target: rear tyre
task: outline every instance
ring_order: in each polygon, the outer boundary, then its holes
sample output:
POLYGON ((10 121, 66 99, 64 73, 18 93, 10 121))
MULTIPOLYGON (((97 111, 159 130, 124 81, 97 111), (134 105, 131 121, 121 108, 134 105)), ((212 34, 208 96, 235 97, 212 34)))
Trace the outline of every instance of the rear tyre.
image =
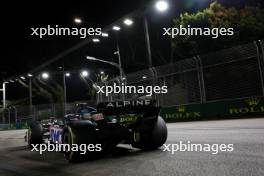
POLYGON ((131 146, 145 150, 151 150, 156 149, 160 147, 166 142, 167 138, 167 129, 165 121, 159 116, 152 129, 148 132, 135 132, 135 134, 133 135, 137 136, 138 141, 137 141, 131 146))
POLYGON ((32 146, 33 145, 39 144, 43 143, 43 129, 42 125, 38 122, 32 122, 29 126, 28 133, 27 131, 27 136, 28 140, 27 138, 28 144, 31 148, 32 146))

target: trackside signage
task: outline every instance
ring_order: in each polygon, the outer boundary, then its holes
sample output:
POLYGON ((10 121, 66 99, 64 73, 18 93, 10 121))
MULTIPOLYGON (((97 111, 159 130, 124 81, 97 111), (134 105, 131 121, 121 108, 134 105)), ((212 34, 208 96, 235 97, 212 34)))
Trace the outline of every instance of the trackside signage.
POLYGON ((215 119, 219 118, 238 117, 248 117, 263 116, 264 114, 264 97, 251 97, 247 98, 238 100, 222 101, 208 103, 200 104, 182 105, 162 108, 161 113, 162 117, 167 121, 181 121, 211 119, 209 118, 215 119))
POLYGON ((180 105, 180 106, 165 108, 162 109, 161 113, 163 118, 167 121, 172 121, 176 120, 180 121, 191 120, 197 120, 201 118, 201 116, 200 105, 180 105))
POLYGON ((264 106, 263 97, 262 99, 260 98, 253 97, 248 99, 247 99, 239 105, 230 106, 229 111, 230 114, 235 115, 245 114, 264 113, 264 106))
MULTIPOLYGON (((200 104, 195 104, 183 105, 167 107, 163 107, 160 114, 167 122, 182 121, 202 120, 211 119, 225 118, 238 117, 249 117, 264 116, 264 97, 250 97, 244 99, 225 101, 212 102, 208 103, 200 104)), ((2 126, 0 126, 0 130, 11 129, 23 129, 28 128, 28 123, 18 123, 2 126)), ((124 117, 120 117, 120 121, 134 121, 138 117, 129 116, 124 117)), ((128 106, 135 105, 129 103, 119 104, 118 103, 110 105, 116 107, 128 106)), ((149 102, 136 102, 147 106, 149 102)))

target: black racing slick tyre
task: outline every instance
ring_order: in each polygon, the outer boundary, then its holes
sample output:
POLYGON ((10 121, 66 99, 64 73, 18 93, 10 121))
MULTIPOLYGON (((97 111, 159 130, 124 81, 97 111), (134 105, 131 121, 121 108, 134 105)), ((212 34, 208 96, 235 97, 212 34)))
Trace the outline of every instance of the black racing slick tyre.
POLYGON ((139 138, 137 142, 131 145, 134 147, 139 148, 145 150, 151 150, 156 149, 160 147, 166 142, 167 138, 167 127, 165 122, 162 117, 159 116, 154 124, 153 128, 148 132, 144 131, 145 132, 138 132, 138 134, 134 134, 140 136, 137 138, 139 138))
POLYGON ((33 143, 33 145, 44 143, 43 142, 43 129, 42 125, 38 122, 32 122, 29 126, 29 128, 27 134, 27 138, 28 144, 31 148, 33 143))
POLYGON ((80 146, 82 145, 82 146, 86 145, 87 146, 91 145, 96 146, 96 138, 95 134, 92 130, 85 128, 74 128, 70 126, 67 126, 64 130, 62 138, 63 144, 68 144, 69 148, 69 150, 64 152, 65 159, 73 163, 93 158, 96 153, 98 153, 98 148, 95 148, 94 151, 84 151, 83 148, 81 152, 80 150, 80 146), (72 149, 75 147, 75 150, 72 149))

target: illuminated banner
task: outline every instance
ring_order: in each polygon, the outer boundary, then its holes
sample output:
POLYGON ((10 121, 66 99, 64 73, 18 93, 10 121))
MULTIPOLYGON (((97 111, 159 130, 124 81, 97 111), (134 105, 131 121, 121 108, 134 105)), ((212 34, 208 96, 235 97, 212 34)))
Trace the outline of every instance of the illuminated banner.
POLYGON ((167 121, 179 121, 194 120, 198 120, 202 118, 201 112, 200 109, 200 105, 180 105, 180 106, 164 108, 162 108, 161 112, 161 116, 167 121))
POLYGON ((241 99, 237 100, 223 101, 213 102, 201 104, 182 105, 170 107, 162 108, 161 112, 161 116, 167 121, 182 121, 195 120, 218 119, 236 117, 249 117, 264 116, 264 97, 251 97, 249 98, 241 99))
POLYGON ((243 101, 244 105, 238 105, 230 106, 229 111, 230 114, 232 115, 249 114, 255 114, 264 113, 264 104, 263 99, 254 97, 253 98, 249 98, 243 101))

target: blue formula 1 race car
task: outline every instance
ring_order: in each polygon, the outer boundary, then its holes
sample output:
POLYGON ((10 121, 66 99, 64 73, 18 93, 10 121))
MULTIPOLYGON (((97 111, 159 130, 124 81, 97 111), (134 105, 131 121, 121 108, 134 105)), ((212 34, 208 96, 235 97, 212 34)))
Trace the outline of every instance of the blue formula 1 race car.
MULTIPOLYGON (((167 136, 167 128, 163 118, 159 116, 160 108, 156 106, 154 101, 148 100, 134 100, 136 101, 108 102, 98 104, 97 109, 91 107, 86 104, 77 104, 75 113, 66 115, 63 119, 59 119, 51 118, 46 120, 36 121, 31 123, 25 138, 27 139, 29 145, 40 144, 45 143, 45 141, 52 143, 67 144, 71 146, 75 144, 79 145, 84 144, 88 145, 93 144, 101 148, 100 153, 111 152, 119 143, 130 144, 134 147, 145 150, 155 149, 161 147, 166 142, 167 136)), ((80 154, 80 151, 75 151, 69 150, 64 152, 65 158, 71 162, 78 161, 84 157, 93 157, 99 153, 92 151, 87 153, 84 155, 80 154)))

